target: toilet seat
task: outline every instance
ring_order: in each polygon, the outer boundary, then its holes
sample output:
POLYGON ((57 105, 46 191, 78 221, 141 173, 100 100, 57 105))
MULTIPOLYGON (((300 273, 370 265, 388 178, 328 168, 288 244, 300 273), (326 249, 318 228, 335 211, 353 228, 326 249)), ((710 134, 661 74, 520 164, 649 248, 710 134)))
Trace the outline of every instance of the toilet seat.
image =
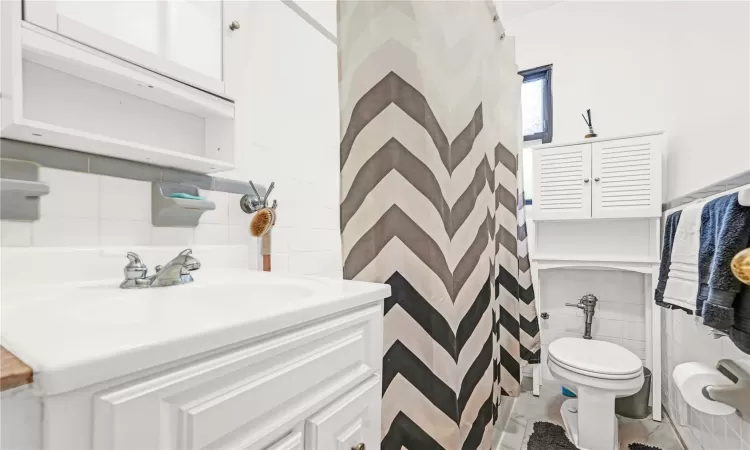
POLYGON ((642 362, 635 354, 620 346, 606 341, 586 340, 579 338, 561 338, 552 342, 548 349, 548 358, 561 367, 574 373, 601 379, 616 380, 630 380, 639 377, 642 373, 642 362))

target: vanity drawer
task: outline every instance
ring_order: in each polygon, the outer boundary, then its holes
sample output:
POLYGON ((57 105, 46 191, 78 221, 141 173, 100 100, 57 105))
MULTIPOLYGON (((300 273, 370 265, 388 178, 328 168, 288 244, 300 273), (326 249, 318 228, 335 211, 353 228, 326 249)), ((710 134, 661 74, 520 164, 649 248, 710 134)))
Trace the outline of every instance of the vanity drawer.
POLYGON ((350 389, 367 379, 379 370, 382 356, 382 307, 380 303, 275 335, 194 363, 120 386, 96 395, 94 399, 94 449, 215 448, 245 448, 262 449, 272 444, 269 438, 301 421, 350 389))

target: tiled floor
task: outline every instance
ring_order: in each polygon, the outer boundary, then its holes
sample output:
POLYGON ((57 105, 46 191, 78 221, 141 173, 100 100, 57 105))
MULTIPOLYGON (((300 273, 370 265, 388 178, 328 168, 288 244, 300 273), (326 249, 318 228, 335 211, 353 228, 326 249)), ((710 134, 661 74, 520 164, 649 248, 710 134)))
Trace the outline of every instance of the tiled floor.
MULTIPOLYGON (((562 425, 562 420, 560 414, 560 407, 565 398, 561 394, 561 388, 559 384, 553 381, 545 380, 539 397, 534 397, 529 390, 522 393, 518 399, 512 412, 504 433, 496 450, 526 450, 528 439, 533 429, 533 423, 537 421, 546 421, 562 425)), ((618 417, 619 421, 620 450, 627 450, 628 444, 636 442, 658 447, 664 450, 684 450, 671 424, 665 416, 664 422, 655 422, 649 419, 637 420, 618 417)))

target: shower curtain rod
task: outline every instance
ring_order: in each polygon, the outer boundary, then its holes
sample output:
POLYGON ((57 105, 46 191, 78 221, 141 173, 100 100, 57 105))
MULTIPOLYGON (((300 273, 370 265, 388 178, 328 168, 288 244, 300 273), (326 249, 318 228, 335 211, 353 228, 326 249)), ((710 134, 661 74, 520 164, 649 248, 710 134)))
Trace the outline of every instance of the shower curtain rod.
POLYGON ((493 0, 484 0, 487 7, 495 27, 496 32, 500 40, 504 39, 506 35, 504 26, 501 20, 497 11, 497 7, 493 0))

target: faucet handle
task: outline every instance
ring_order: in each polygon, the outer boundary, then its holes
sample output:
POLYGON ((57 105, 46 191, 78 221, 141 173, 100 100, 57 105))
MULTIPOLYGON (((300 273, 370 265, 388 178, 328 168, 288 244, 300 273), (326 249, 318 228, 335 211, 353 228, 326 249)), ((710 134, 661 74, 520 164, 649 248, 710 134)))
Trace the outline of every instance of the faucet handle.
POLYGON ((567 303, 566 301, 565 306, 567 306, 580 308, 584 308, 584 306, 580 303, 567 303))
POLYGON ((141 260, 139 255, 133 252, 128 252, 126 256, 129 260, 128 264, 124 267, 124 274, 127 279, 132 279, 145 278, 147 271, 147 267, 141 260))
POLYGON ((130 262, 132 263, 141 264, 141 260, 139 255, 133 252, 128 252, 126 255, 130 262))
POLYGON ((192 249, 188 248, 179 253, 178 256, 182 256, 191 255, 192 253, 192 249))

